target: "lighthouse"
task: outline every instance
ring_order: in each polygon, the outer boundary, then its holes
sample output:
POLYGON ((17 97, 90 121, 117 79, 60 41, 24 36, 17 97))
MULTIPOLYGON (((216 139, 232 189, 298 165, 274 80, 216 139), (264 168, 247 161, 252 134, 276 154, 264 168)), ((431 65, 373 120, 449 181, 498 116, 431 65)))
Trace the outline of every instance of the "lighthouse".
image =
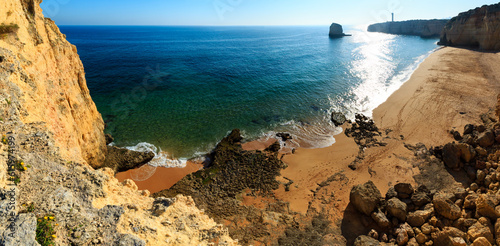
POLYGON ((394 13, 390 13, 392 14, 392 22, 394 22, 394 13))

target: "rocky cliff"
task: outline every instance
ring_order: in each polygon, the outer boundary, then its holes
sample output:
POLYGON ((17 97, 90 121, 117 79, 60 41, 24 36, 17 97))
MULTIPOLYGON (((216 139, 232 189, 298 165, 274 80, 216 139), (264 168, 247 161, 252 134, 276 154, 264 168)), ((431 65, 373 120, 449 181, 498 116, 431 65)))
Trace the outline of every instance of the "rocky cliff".
POLYGON ((446 25, 443 30, 439 44, 453 46, 468 46, 475 47, 486 50, 500 50, 500 3, 487 6, 486 5, 460 14, 456 17, 452 18, 446 25))
MULTIPOLYGON (((0 245, 15 246, 24 245, 206 245, 217 243, 228 245, 238 244, 228 236, 227 229, 218 224, 197 208, 190 197, 178 196, 173 199, 151 198, 148 191, 137 190, 137 186, 129 179, 120 184, 109 167, 97 170, 91 168, 103 165, 106 154, 106 145, 103 132, 104 124, 90 96, 85 80, 83 67, 74 46, 70 44, 52 21, 43 17, 39 0, 1 0, 0 5, 0 52, 0 245)), ((123 163, 107 162, 113 168, 120 169, 123 163)), ((119 156, 124 153, 115 151, 119 156)))
POLYGON ((39 6, 40 0, 1 0, 0 6, 0 37, 0 90, 4 91, 7 100, 20 102, 18 110, 21 121, 26 124, 42 122, 53 135, 55 146, 59 148, 61 156, 70 161, 85 162, 95 167, 100 166, 104 160, 106 151, 105 139, 103 134, 104 124, 102 118, 90 96, 86 83, 84 69, 77 53, 76 47, 68 42, 53 21, 43 17, 41 8, 39 6))
POLYGON ((368 32, 378 32, 391 34, 404 35, 409 35, 420 36, 426 38, 439 37, 443 28, 448 20, 439 20, 435 19, 433 20, 413 20, 397 22, 389 22, 373 24, 368 27, 368 32))

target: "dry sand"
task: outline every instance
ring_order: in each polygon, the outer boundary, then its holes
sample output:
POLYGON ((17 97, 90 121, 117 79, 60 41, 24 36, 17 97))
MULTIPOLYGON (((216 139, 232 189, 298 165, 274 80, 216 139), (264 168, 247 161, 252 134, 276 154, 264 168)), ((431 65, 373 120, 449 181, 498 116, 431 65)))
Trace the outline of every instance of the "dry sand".
POLYGON ((283 160, 289 167, 282 171, 282 176, 292 179, 294 183, 287 193, 282 187, 276 193, 277 197, 288 202, 293 210, 304 213, 310 208, 319 211, 327 209, 334 220, 344 218, 342 224, 351 223, 344 213, 349 201, 349 193, 352 186, 372 180, 384 195, 390 185, 399 182, 407 182, 415 184, 414 175, 419 174, 419 170, 415 165, 413 153, 404 146, 405 143, 414 144, 421 142, 428 147, 440 145, 453 141, 448 131, 455 127, 461 133, 466 123, 480 123, 480 115, 495 106, 497 95, 500 91, 500 54, 479 52, 463 49, 446 47, 438 50, 432 54, 422 63, 409 80, 384 103, 374 110, 374 120, 379 128, 393 130, 384 140, 388 145, 384 147, 373 147, 366 150, 364 159, 357 170, 352 170, 347 167, 355 159, 358 149, 354 141, 343 134, 335 136, 337 141, 332 147, 320 149, 298 149, 295 154, 285 156, 283 160), (344 179, 335 181, 315 192, 319 184, 337 172, 341 172, 344 179), (400 136, 404 135, 404 141, 400 136))

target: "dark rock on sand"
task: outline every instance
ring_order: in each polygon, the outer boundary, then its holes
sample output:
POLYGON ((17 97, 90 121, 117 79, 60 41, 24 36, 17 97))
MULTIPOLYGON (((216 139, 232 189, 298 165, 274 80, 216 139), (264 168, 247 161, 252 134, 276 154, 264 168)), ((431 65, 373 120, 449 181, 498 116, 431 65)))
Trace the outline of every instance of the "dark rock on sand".
POLYGON ((339 126, 343 125, 346 121, 347 120, 344 114, 343 114, 339 112, 332 112, 331 119, 335 126, 339 126))
POLYGON ((152 160, 156 155, 152 152, 141 152, 129 150, 124 148, 120 148, 113 146, 107 146, 108 151, 103 167, 108 167, 112 169, 116 172, 122 172, 139 167, 147 163, 152 160))
POLYGON ((377 188, 372 181, 369 181, 364 184, 357 185, 353 187, 350 193, 350 201, 358 211, 366 215, 370 216, 377 206, 380 201, 382 197, 380 192, 377 188))

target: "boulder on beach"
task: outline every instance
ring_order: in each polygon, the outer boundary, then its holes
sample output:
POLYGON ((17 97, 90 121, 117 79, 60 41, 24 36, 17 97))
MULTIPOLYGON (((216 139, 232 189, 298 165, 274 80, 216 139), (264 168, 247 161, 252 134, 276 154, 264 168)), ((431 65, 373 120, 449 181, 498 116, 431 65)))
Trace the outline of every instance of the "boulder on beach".
POLYGON ((344 114, 343 114, 339 112, 332 112, 331 119, 335 126, 339 126, 343 125, 346 121, 347 120, 344 114))
POLYGON ((350 201, 358 211, 366 215, 370 216, 377 206, 382 197, 380 192, 372 181, 369 181, 364 184, 357 185, 353 187, 350 193, 350 201))

